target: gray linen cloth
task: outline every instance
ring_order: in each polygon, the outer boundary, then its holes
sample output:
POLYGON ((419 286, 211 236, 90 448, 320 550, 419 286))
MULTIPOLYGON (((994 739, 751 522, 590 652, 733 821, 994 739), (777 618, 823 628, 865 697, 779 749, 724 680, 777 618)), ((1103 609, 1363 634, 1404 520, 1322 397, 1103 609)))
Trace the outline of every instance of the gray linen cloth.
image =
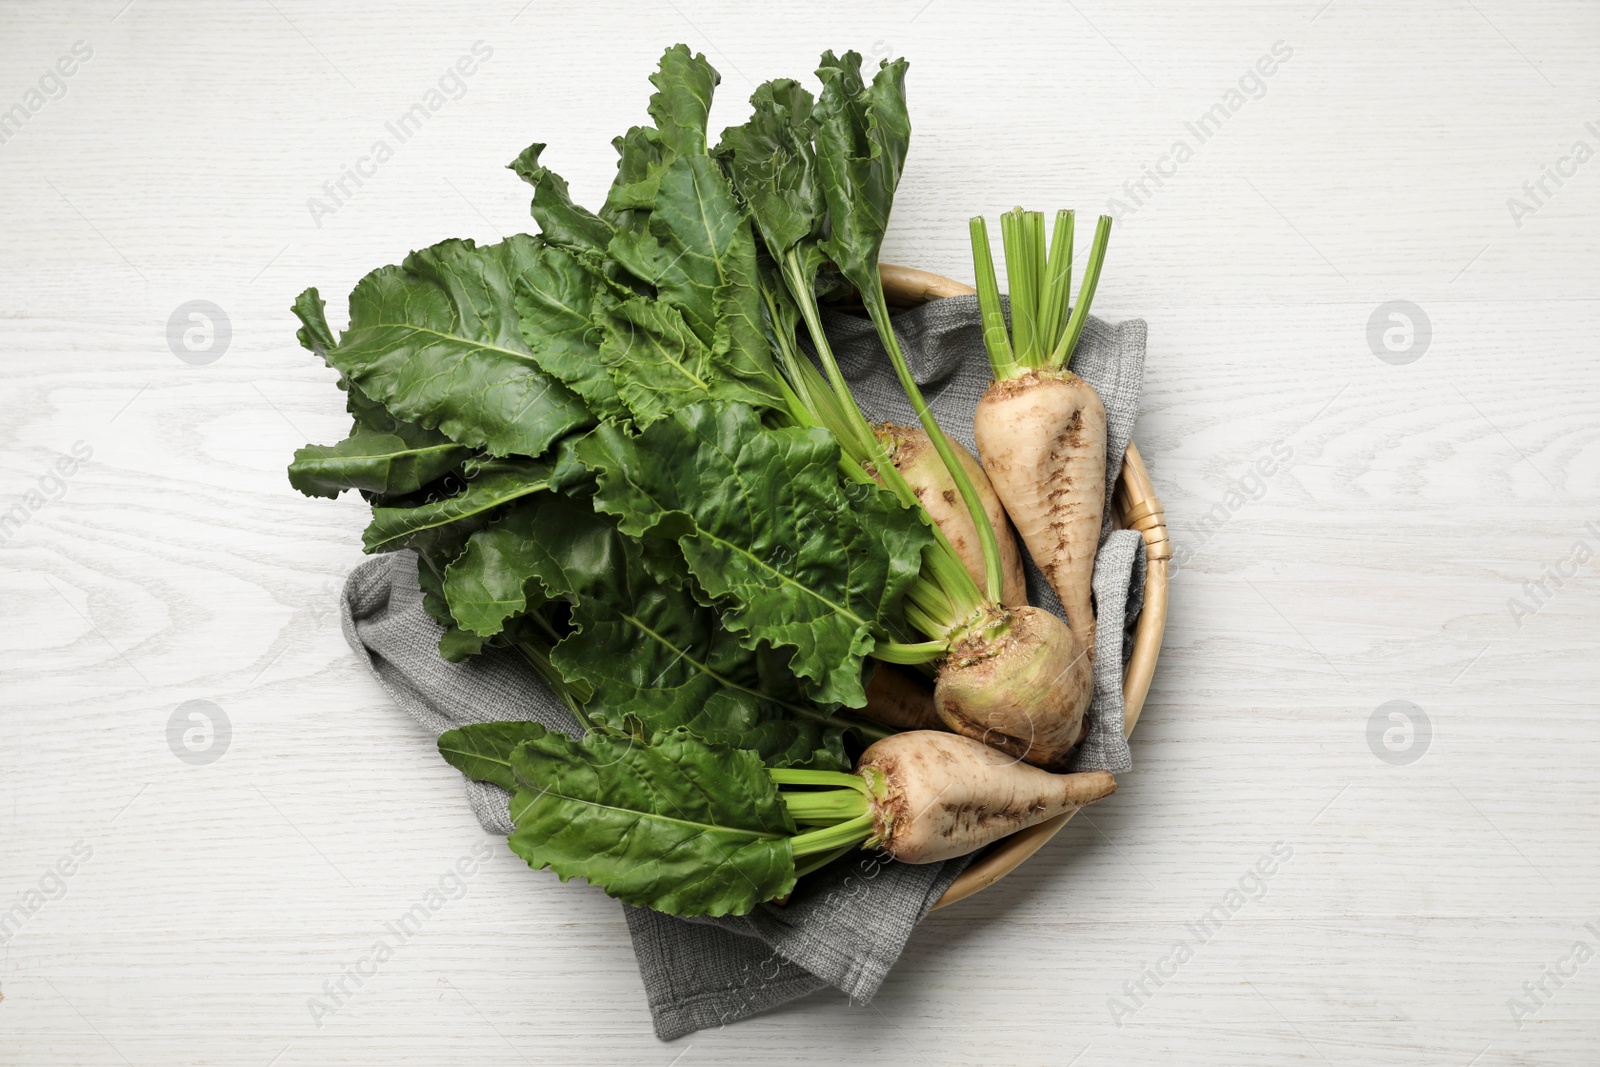
MULTIPOLYGON (((873 997, 917 925, 971 859, 913 866, 866 854, 834 864, 804 880, 784 906, 764 904, 747 916, 689 920, 623 905, 657 1034, 663 1041, 738 1020, 831 986, 860 1002, 873 997)), ((342 606, 345 637, 390 696, 433 737, 465 723, 530 719, 569 734, 582 730, 527 663, 511 652, 491 650, 462 664, 449 664, 437 655, 438 626, 422 608, 414 555, 402 551, 374 558, 356 569, 345 583, 342 606)), ((1129 770, 1131 763, 1122 730, 1121 668, 1131 650, 1131 631, 1142 601, 1144 554, 1139 533, 1111 530, 1107 519, 1093 577, 1099 629, 1089 735, 1074 759, 1073 769, 1129 770)), ((936 419, 951 435, 973 449, 972 416, 990 375, 974 296, 936 301, 896 317, 897 332, 936 419)), ((1143 369, 1145 325, 1136 319, 1114 327, 1090 318, 1072 366, 1099 391, 1108 416, 1108 501, 1137 412, 1143 369)), ((869 322, 837 313, 826 324, 837 355, 865 412, 873 420, 915 423, 869 322)), ((467 780, 467 800, 488 832, 511 833, 506 793, 497 787, 467 780)), ((1059 602, 1028 560, 1029 600, 1060 614, 1059 602)))

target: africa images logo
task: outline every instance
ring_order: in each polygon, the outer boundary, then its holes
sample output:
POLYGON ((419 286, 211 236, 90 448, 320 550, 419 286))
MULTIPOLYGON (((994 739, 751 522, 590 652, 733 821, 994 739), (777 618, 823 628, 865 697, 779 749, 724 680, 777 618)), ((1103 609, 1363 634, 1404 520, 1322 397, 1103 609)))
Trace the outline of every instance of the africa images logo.
POLYGON ((1120 222, 1135 214, 1154 197, 1155 192, 1180 173, 1180 168, 1195 157, 1199 148, 1219 134, 1227 122, 1250 102, 1262 99, 1268 94, 1268 81, 1294 54, 1293 47, 1280 39, 1224 92, 1221 97, 1193 121, 1184 123, 1186 135, 1175 140, 1166 152, 1145 168, 1138 177, 1124 182, 1121 197, 1114 196, 1109 199, 1105 212, 1120 222))
POLYGON ((50 103, 64 98, 68 93, 68 80, 93 58, 94 50, 87 42, 80 40, 72 44, 68 52, 59 56, 53 65, 44 71, 16 102, 0 111, 0 145, 6 144, 16 137, 29 122, 50 103))

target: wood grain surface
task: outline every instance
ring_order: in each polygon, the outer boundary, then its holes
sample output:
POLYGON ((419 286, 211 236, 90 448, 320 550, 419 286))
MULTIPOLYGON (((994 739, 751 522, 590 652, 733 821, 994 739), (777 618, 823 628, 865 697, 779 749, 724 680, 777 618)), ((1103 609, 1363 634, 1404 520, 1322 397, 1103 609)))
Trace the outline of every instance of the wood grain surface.
POLYGON ((1502 0, 957 3, 385 3, 6 2, 0 9, 0 701, 0 1064, 782 1064, 1585 1065, 1600 1062, 1600 586, 1600 300, 1598 7, 1502 0), (915 138, 884 258, 968 280, 967 217, 1022 205, 1119 211, 1096 313, 1150 322, 1145 410, 1134 432, 1167 510, 1177 562, 1165 648, 1121 788, 996 887, 933 915, 870 1005, 828 994, 665 1046, 655 1040, 618 905, 527 869, 497 842, 470 878, 452 874, 483 840, 454 774, 359 666, 338 632, 336 590, 360 558, 361 504, 300 498, 283 476, 292 449, 344 431, 333 375, 295 344, 290 299, 316 283, 341 323, 344 293, 366 271, 449 235, 491 239, 528 228, 526 189, 502 166, 532 140, 591 204, 610 182, 610 137, 645 119, 646 75, 667 43, 703 49, 725 77, 713 127, 741 121, 756 82, 810 71, 824 47, 907 56, 915 138), (220 708, 232 732, 212 763, 178 759, 190 700, 220 708), (231 333, 201 365, 168 320, 196 299, 215 304, 231 333), (390 925, 438 889, 446 900, 377 968, 362 963, 390 925), (401 144, 387 127, 441 86, 440 105, 401 144), (371 172, 336 205, 323 186, 359 164, 371 172), (1415 304, 1409 344, 1389 302, 1415 304))

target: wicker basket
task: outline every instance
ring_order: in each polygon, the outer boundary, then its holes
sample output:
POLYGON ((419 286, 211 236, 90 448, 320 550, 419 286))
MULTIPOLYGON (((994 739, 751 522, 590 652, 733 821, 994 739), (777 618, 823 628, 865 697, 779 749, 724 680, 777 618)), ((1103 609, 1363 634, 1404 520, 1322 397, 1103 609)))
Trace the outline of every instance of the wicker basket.
MULTIPOLYGON (((1149 690, 1162 639, 1167 609, 1169 544, 1161 502, 1154 491, 1137 448, 1130 441, 1113 497, 1113 510, 1117 528, 1136 529, 1144 536, 1147 564, 1143 609, 1137 624, 1133 652, 1124 676, 1125 730, 1131 734, 1149 690)), ((1014 834, 991 847, 962 873, 934 906, 935 910, 972 895, 1000 880, 1031 856, 1062 828, 1075 812, 1070 812, 1014 834)), ((972 287, 932 273, 898 266, 881 265, 881 274, 886 296, 891 307, 910 308, 932 300, 976 292, 972 287)))

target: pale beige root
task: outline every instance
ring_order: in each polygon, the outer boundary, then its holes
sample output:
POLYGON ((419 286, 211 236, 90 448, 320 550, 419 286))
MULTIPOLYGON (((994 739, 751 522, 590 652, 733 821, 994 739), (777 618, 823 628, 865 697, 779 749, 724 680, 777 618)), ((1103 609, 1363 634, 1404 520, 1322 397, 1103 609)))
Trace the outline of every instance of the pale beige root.
POLYGON ((996 638, 969 637, 958 644, 942 664, 935 688, 935 706, 941 720, 951 730, 1040 767, 1057 767, 1083 736, 1084 716, 1093 695, 1092 666, 1085 650, 1065 623, 1047 610, 1025 607, 1010 610, 1010 625, 996 638))
POLYGON ((1032 557, 1060 598, 1072 629, 1093 658, 1095 625, 1092 603, 1092 578, 1104 508, 1106 467, 1106 419, 1103 404, 1091 385, 1070 372, 1033 371, 1019 378, 992 382, 975 411, 975 436, 984 469, 1032 557))
MULTIPOLYGON (((886 424, 879 429, 894 463, 932 519, 949 540, 956 554, 982 591, 986 581, 984 561, 978 534, 962 496, 925 431, 917 428, 886 424)), ((1001 563, 1002 579, 1001 603, 1009 607, 1027 605, 1024 573, 1014 534, 1003 505, 979 462, 959 441, 949 439, 956 456, 977 491, 996 536, 1001 563)))
POLYGON ((869 746, 856 766, 873 783, 872 769, 881 774, 879 797, 873 805, 874 829, 879 845, 897 860, 910 863, 927 863, 964 855, 1010 834, 1110 795, 1116 788, 1112 774, 1102 771, 1058 775, 1021 763, 981 743, 951 733, 915 731, 894 735, 869 746))
POLYGON ((879 662, 874 664, 872 675, 865 689, 868 704, 854 713, 882 724, 904 730, 943 730, 944 726, 936 711, 932 686, 912 669, 879 662))

